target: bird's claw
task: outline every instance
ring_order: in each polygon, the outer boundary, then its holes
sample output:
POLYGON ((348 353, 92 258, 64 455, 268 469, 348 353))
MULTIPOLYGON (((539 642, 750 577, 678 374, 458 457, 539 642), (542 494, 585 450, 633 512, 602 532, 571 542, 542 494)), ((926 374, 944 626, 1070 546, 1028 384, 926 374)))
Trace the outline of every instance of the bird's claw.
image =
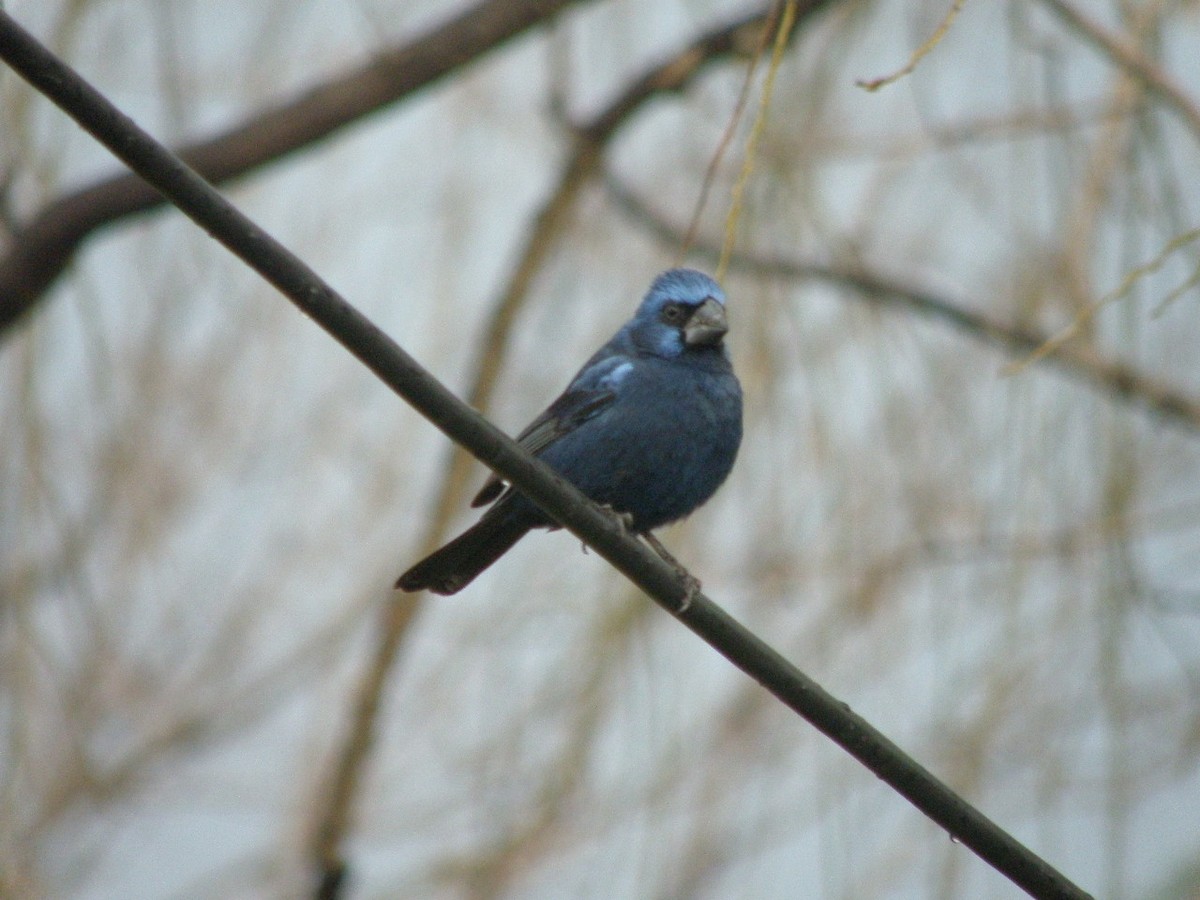
MULTIPOLYGON (((601 503, 600 508, 611 515, 615 520, 617 524, 624 532, 632 534, 633 530, 634 518, 632 513, 618 511, 610 505, 601 503)), ((586 543, 581 543, 582 552, 586 555, 588 551, 588 547, 586 543)))
POLYGON ((612 515, 616 520, 620 527, 627 532, 633 532, 634 518, 633 513, 619 511, 610 505, 602 503, 601 508, 612 515))
POLYGON ((665 547, 650 532, 646 532, 642 536, 650 547, 669 565, 673 568, 684 584, 685 592, 679 607, 675 612, 679 614, 686 611, 700 594, 703 586, 700 581, 683 567, 665 547))
POLYGON ((676 612, 681 613, 685 612, 692 604, 701 593, 702 587, 701 581, 680 567, 679 572, 685 583, 685 593, 680 605, 676 612))

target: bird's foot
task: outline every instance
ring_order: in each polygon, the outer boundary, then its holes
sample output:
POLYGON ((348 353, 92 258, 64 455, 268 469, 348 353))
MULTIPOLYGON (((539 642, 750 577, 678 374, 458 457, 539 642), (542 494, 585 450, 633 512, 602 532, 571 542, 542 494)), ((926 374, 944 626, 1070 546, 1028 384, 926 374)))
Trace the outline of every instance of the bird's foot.
POLYGON ((607 504, 602 504, 601 508, 612 515, 623 530, 629 532, 633 532, 634 517, 632 513, 619 511, 607 504))
MULTIPOLYGON (((611 515, 621 529, 627 533, 633 533, 633 528, 634 518, 631 513, 618 511, 608 504, 601 504, 600 508, 611 515)), ((587 543, 581 543, 582 552, 586 555, 588 551, 587 543)))
POLYGON ((677 614, 686 611, 701 592, 702 588, 701 582, 683 567, 665 547, 652 533, 646 532, 642 536, 650 547, 669 565, 674 569, 684 583, 685 587, 685 594, 680 607, 676 610, 677 614))

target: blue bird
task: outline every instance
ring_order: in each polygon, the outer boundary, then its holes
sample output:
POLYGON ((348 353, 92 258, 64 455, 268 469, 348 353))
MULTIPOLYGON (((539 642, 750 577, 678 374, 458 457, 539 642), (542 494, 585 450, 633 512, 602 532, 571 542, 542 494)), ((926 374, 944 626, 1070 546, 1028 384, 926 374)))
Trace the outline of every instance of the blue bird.
MULTIPOLYGON (((657 276, 632 319, 589 359, 564 392, 516 438, 520 445, 553 468, 591 499, 622 515, 632 532, 642 535, 693 512, 713 495, 732 469, 742 436, 742 393, 723 342, 728 328, 723 290, 708 275, 689 269, 672 269, 657 276)), ((429 590, 445 596, 460 591, 532 529, 558 527, 538 507, 493 475, 471 503, 473 507, 494 503, 474 526, 401 575, 395 586, 405 591, 429 590)))

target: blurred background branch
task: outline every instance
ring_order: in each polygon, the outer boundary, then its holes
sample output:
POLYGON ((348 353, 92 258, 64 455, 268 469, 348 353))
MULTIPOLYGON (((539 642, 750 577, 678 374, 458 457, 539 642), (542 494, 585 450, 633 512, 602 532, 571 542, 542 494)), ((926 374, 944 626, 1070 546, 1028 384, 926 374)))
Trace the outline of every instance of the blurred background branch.
MULTIPOLYGON (((936 320, 973 339, 999 347, 1019 364, 1029 357, 1059 369, 1120 401, 1145 408, 1166 422, 1200 432, 1200 400, 1117 361, 1102 359, 1092 347, 1057 344, 1048 352, 1042 353, 1054 336, 998 321, 977 310, 986 304, 952 300, 926 288, 904 283, 900 278, 873 271, 863 264, 842 266, 735 254, 730 261, 735 269, 761 277, 784 278, 801 282, 812 280, 847 289, 854 296, 868 302, 936 320)), ((604 182, 615 202, 634 222, 670 247, 679 244, 685 233, 660 215, 616 179, 609 177, 604 182)), ((713 265, 722 256, 719 246, 692 242, 694 251, 713 265)))
POLYGON ((1061 21, 1079 34, 1108 57, 1111 62, 1139 81, 1169 108, 1176 112, 1192 131, 1194 140, 1200 142, 1200 107, 1171 76, 1126 38, 1110 32, 1079 8, 1066 0, 1039 0, 1043 5, 1059 17, 1061 21))
MULTIPOLYGON (((484 0, 428 32, 378 53, 363 67, 307 88, 301 96, 259 113, 215 136, 179 147, 176 154, 207 180, 217 184, 248 174, 329 137, 337 131, 406 98, 476 60, 526 30, 545 23, 577 0, 484 0)), ((54 200, 27 221, 17 223, 3 244, 0 260, 0 340, 37 304, 68 265, 82 243, 96 231, 135 214, 162 206, 162 197, 135 175, 120 173, 54 200)))

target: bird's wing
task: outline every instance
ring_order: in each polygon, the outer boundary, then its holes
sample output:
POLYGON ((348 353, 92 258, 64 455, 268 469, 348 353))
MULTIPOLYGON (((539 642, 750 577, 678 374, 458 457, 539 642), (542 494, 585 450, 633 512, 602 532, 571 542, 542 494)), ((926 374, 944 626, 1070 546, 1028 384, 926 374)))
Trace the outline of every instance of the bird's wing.
MULTIPOLYGON (((589 363, 575 378, 565 392, 519 434, 516 440, 526 450, 535 456, 563 436, 571 432, 612 404, 616 398, 616 387, 633 366, 632 362, 623 356, 614 355, 589 363)), ((472 501, 471 507, 483 506, 498 498, 506 487, 506 483, 496 475, 492 475, 472 501)))

